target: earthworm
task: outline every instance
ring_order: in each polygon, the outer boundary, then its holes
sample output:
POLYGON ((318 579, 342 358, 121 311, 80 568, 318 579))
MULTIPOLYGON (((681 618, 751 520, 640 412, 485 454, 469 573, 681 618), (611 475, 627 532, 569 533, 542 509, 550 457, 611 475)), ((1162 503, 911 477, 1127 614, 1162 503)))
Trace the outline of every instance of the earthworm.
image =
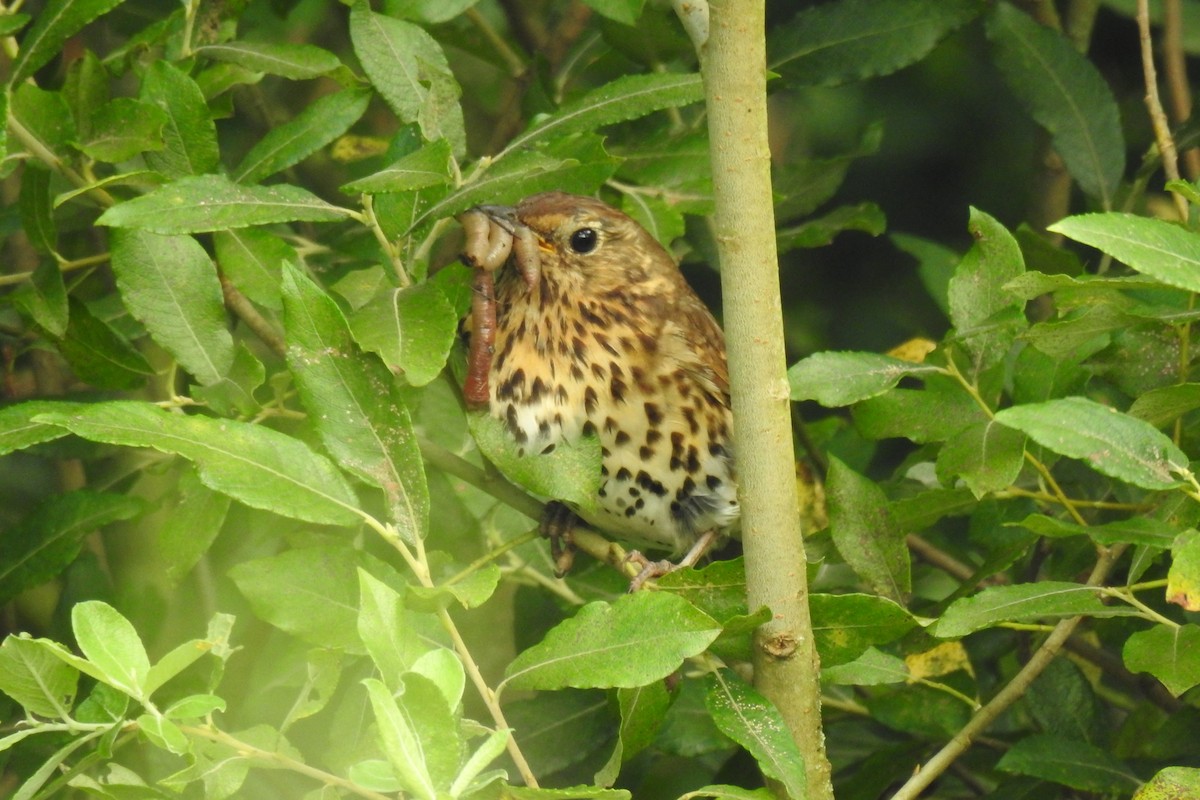
POLYGON ((464 384, 464 398, 469 408, 476 409, 486 407, 490 400, 489 377, 496 333, 496 309, 493 276, 487 268, 475 268, 472 287, 471 327, 467 360, 467 372, 464 384))

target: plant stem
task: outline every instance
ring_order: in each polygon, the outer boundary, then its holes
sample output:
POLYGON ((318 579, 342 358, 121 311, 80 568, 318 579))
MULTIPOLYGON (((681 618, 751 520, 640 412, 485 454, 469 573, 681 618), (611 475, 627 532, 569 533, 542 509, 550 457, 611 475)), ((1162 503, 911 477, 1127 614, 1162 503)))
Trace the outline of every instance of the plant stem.
MULTIPOLYGON (((1012 680, 978 711, 964 727, 892 796, 891 800, 914 800, 962 755, 988 726, 1024 694, 1032 683, 1057 656, 1065 643, 1083 618, 1078 616, 1060 621, 1038 649, 1012 680)), ((1117 547, 1103 551, 1087 581, 1088 586, 1099 586, 1107 577, 1124 549, 1117 547)))
MULTIPOLYGON (((1162 161, 1163 169, 1168 181, 1179 180, 1178 159, 1174 142, 1167 119, 1162 107, 1159 95, 1151 41, 1148 0, 1137 0, 1137 17, 1143 73, 1146 91, 1145 100, 1162 161)), ((1173 191, 1172 195, 1181 221, 1186 223, 1189 217, 1187 200, 1179 193, 1173 191)))
POLYGON ((722 0, 710 3, 710 37, 701 52, 708 115, 715 202, 714 224, 720 261, 736 451, 749 608, 770 607, 774 617, 756 631, 754 654, 755 686, 778 707, 805 760, 808 800, 832 798, 831 769, 824 750, 818 663, 809 612, 805 552, 799 524, 799 501, 796 489, 772 199, 766 101, 765 12, 763 0, 722 0))

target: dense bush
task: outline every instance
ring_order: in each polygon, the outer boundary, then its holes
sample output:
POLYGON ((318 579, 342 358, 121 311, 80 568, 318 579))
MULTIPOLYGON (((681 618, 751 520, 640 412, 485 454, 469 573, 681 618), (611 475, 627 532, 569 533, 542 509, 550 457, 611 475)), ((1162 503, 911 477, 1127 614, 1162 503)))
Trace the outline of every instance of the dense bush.
MULTIPOLYGON (((748 607, 738 545, 631 595, 623 571, 585 557, 560 581, 535 530, 541 503, 493 470, 549 499, 586 498, 596 491, 596 451, 589 443, 522 460, 459 400, 457 327, 471 300, 455 213, 553 188, 600 196, 632 215, 679 255, 692 282, 718 306, 704 89, 694 45, 668 4, 654 0, 269 0, 0 1, 6 91, 0 325, 5 404, 0 410, 0 600, 7 637, 0 649, 0 792, 17 797, 631 797, 800 797, 822 754, 798 752, 785 717, 753 687, 750 634, 771 612, 748 607)), ((798 446, 814 636, 821 659, 825 739, 838 798, 1199 796, 1200 482, 1190 467, 1200 403, 1191 330, 1200 283, 1197 170, 1190 106, 1186 61, 1196 3, 1164 0, 1166 22, 1140 45, 1133 1, 835 0, 767 8, 775 204, 798 446), (1154 41, 1173 127, 1146 95, 1141 53, 1154 41)))

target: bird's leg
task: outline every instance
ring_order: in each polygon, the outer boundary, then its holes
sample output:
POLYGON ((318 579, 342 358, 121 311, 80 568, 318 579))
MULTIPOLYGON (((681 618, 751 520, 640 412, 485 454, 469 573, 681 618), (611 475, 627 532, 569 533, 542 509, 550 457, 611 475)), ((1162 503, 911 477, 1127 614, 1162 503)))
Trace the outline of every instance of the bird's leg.
POLYGON ((673 562, 668 559, 653 561, 648 559, 639 551, 632 551, 627 555, 627 560, 636 564, 641 568, 638 575, 634 577, 630 584, 630 592, 634 592, 642 588, 646 581, 654 578, 658 578, 682 568, 694 566, 697 561, 707 553, 718 539, 720 534, 715 530, 709 530, 700 536, 683 557, 677 562, 673 562))
POLYGON ((572 531, 580 518, 564 503, 557 501, 552 501, 546 504, 539 527, 540 533, 550 541, 552 558, 554 563, 556 577, 561 578, 569 572, 573 564, 575 550, 572 541, 572 531))

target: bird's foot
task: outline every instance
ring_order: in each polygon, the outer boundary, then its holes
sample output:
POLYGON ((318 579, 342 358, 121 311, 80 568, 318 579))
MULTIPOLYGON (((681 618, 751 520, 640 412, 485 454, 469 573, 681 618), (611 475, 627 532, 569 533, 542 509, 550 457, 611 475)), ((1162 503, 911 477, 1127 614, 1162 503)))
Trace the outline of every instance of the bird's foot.
POLYGON ((684 556, 677 563, 666 559, 653 562, 638 550, 630 551, 625 560, 640 567, 638 574, 631 580, 629 592, 639 591, 648 580, 658 578, 683 568, 692 566, 707 553, 719 537, 718 531, 712 530, 701 535, 684 556))
POLYGON ((575 551, 572 539, 572 532, 579 520, 578 516, 564 503, 557 501, 550 501, 545 507, 539 528, 541 534, 549 540, 556 577, 562 578, 569 572, 573 564, 575 551))

